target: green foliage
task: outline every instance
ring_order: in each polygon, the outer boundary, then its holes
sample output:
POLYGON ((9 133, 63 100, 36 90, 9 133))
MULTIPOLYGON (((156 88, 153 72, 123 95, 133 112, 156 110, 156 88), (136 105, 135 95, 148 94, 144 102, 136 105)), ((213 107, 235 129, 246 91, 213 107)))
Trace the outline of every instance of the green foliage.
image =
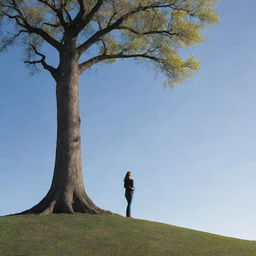
POLYGON ((0 255, 7 256, 27 255, 32 256, 98 256, 102 255, 107 256, 180 256, 255 256, 256 246, 256 242, 230 238, 173 226, 160 223, 142 220, 125 218, 118 216, 106 216, 78 214, 72 215, 59 214, 51 216, 24 216, 0 217, 0 255))
POLYGON ((196 71, 200 68, 199 62, 194 58, 182 59, 179 49, 192 46, 202 42, 201 30, 207 25, 215 25, 218 21, 218 16, 214 7, 217 0, 168 0, 164 1, 150 0, 67 0, 0 0, 0 25, 3 30, 0 50, 4 50, 15 41, 20 40, 26 50, 26 57, 30 64, 40 64, 39 60, 35 63, 36 53, 29 45, 39 48, 46 42, 52 45, 58 50, 67 42, 67 38, 76 38, 76 46, 79 51, 79 57, 83 54, 87 56, 88 49, 94 45, 98 51, 94 51, 95 57, 81 63, 81 70, 84 70, 96 63, 102 61, 111 63, 120 58, 133 58, 151 63, 158 70, 162 71, 167 76, 167 85, 172 85, 190 77, 196 71), (5 32, 10 29, 12 33, 5 32))

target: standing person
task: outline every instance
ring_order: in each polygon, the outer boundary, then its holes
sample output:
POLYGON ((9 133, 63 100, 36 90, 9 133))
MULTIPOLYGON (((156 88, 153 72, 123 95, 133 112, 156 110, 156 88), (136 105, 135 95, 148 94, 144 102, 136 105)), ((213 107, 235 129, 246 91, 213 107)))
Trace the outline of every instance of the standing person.
POLYGON ((128 171, 125 176, 124 180, 125 196, 128 204, 126 210, 126 217, 131 217, 131 204, 133 196, 134 190, 135 190, 134 185, 134 180, 132 178, 132 173, 129 171, 128 171))

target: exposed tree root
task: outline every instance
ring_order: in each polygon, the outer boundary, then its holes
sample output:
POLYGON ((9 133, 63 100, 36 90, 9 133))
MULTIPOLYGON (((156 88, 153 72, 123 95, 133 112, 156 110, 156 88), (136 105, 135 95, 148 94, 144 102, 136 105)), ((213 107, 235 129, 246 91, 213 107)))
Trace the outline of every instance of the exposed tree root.
POLYGON ((60 213, 64 213, 71 214, 76 213, 99 214, 118 215, 111 212, 100 208, 94 204, 86 194, 85 192, 80 194, 76 193, 60 193, 56 192, 54 193, 50 190, 46 196, 36 205, 30 209, 24 211, 14 215, 36 214, 41 215, 48 215, 60 213))

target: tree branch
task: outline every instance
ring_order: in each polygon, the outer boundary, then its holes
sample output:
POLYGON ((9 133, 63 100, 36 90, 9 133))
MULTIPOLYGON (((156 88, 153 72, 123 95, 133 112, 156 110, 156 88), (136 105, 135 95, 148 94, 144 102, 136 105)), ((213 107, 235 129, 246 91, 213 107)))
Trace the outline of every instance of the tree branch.
POLYGON ((65 6, 63 6, 63 9, 66 14, 68 19, 70 23, 73 21, 71 16, 67 9, 66 10, 65 6))
POLYGON ((76 34, 77 36, 85 26, 89 24, 93 17, 98 11, 101 7, 103 3, 104 0, 97 0, 97 2, 88 14, 84 13, 86 12, 84 0, 78 0, 80 6, 80 10, 79 12, 73 21, 72 27, 75 28, 76 34))
POLYGON ((109 54, 111 55, 105 54, 99 55, 92 58, 84 62, 79 65, 80 70, 80 74, 81 73, 96 63, 97 63, 101 61, 109 59, 126 58, 144 58, 152 60, 159 63, 163 62, 164 61, 160 59, 155 56, 150 55, 150 53, 154 52, 158 47, 155 48, 150 50, 149 50, 144 53, 140 54, 125 54, 123 53, 127 51, 127 49, 122 50, 120 53, 116 54, 109 54))
POLYGON ((5 16, 6 16, 11 19, 15 19, 16 23, 22 27, 25 28, 24 24, 22 24, 20 20, 18 20, 23 18, 19 15, 11 15, 2 10, 0 10, 0 14, 1 13, 5 16))
POLYGON ((45 25, 57 28, 60 27, 60 23, 52 24, 53 23, 44 22, 42 25, 42 27, 45 25))
POLYGON ((83 43, 77 48, 79 56, 96 42, 100 40, 101 37, 113 30, 117 28, 127 19, 133 15, 142 11, 145 11, 151 9, 158 8, 173 7, 173 4, 167 4, 163 5, 162 3, 158 2, 153 4, 144 6, 139 6, 123 15, 119 18, 113 23, 102 29, 98 31, 94 34, 87 40, 83 43))
POLYGON ((14 0, 12 0, 13 5, 11 8, 19 14, 17 15, 11 15, 2 10, 0 10, 0 12, 10 19, 15 19, 16 23, 23 28, 24 28, 30 33, 35 33, 39 35, 46 41, 51 45, 58 50, 60 50, 61 46, 61 44, 47 33, 42 29, 35 27, 31 26, 27 20, 26 19, 14 0))
POLYGON ((104 49, 103 54, 104 56, 106 54, 107 50, 106 44, 105 43, 103 39, 101 41, 104 49))
POLYGON ((181 34, 177 33, 173 33, 167 30, 155 30, 143 32, 140 32, 132 28, 124 26, 120 26, 115 29, 122 30, 127 30, 135 34, 140 35, 146 35, 157 34, 161 34, 165 35, 169 37, 173 36, 177 36, 181 34))
POLYGON ((55 12, 59 20, 61 25, 62 25, 65 30, 67 26, 67 24, 65 20, 62 12, 62 8, 58 9, 59 8, 55 8, 55 6, 51 5, 48 1, 44 0, 37 0, 47 6, 55 12))
POLYGON ((18 34, 11 35, 11 33, 9 33, 9 36, 3 37, 0 43, 0 52, 4 51, 5 50, 10 46, 12 46, 15 42, 15 41, 21 34, 22 33, 29 33, 28 31, 24 30, 20 30, 18 33, 18 34))
POLYGON ((40 64, 42 65, 44 69, 48 70, 52 75, 55 78, 56 77, 57 69, 56 69, 50 65, 46 63, 45 58, 46 60, 46 56, 43 54, 37 51, 36 47, 32 44, 30 44, 31 48, 32 48, 36 55, 40 56, 41 58, 40 60, 30 61, 24 61, 24 63, 29 64, 40 64))
POLYGON ((61 44, 47 33, 43 30, 39 28, 30 26, 28 23, 24 25, 26 26, 25 27, 29 32, 38 34, 39 35, 46 41, 51 45, 58 50, 60 50, 61 46, 61 44))

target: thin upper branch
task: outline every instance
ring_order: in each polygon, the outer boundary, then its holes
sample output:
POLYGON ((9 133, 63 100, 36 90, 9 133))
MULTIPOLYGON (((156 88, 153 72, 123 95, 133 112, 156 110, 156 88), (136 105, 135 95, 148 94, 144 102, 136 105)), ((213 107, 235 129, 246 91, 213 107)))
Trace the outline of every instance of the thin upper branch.
POLYGON ((29 32, 25 30, 21 30, 16 34, 10 34, 9 32, 9 35, 3 38, 2 39, 0 43, 0 52, 7 49, 9 47, 7 46, 13 45, 18 37, 23 33, 27 33, 29 32))
POLYGON ((25 19, 22 19, 24 23, 24 24, 23 28, 24 27, 31 33, 35 33, 39 35, 46 41, 51 45, 58 50, 60 50, 61 46, 61 44, 55 39, 42 29, 35 27, 31 26, 25 19))
POLYGON ((144 58, 152 60, 156 62, 160 63, 163 61, 155 56, 149 54, 153 52, 157 49, 156 48, 153 50, 149 50, 144 53, 138 54, 125 54, 123 53, 127 51, 127 49, 122 50, 120 53, 114 54, 104 54, 96 56, 84 62, 79 65, 80 71, 81 73, 93 65, 99 62, 109 59, 128 58, 144 58))
POLYGON ((163 5, 162 3, 158 2, 150 5, 142 6, 141 5, 136 8, 131 10, 120 17, 114 22, 106 27, 100 30, 95 33, 88 39, 78 47, 78 54, 80 55, 84 52, 96 42, 100 40, 102 36, 103 36, 113 30, 118 28, 122 23, 130 17, 142 11, 146 11, 150 9, 158 8, 173 7, 173 4, 167 4, 163 5))
POLYGON ((66 9, 65 5, 62 7, 64 11, 67 16, 69 23, 71 23, 73 21, 71 16, 67 9, 66 9))
POLYGON ((64 29, 66 28, 67 24, 64 18, 62 8, 57 8, 53 5, 48 2, 49 1, 43 0, 37 0, 40 2, 49 7, 57 16, 59 20, 61 25, 62 25, 64 29))
POLYGON ((145 35, 160 34, 165 35, 169 37, 173 36, 177 36, 181 34, 177 33, 172 33, 171 31, 167 30, 151 30, 143 32, 138 31, 132 28, 124 26, 120 26, 115 29, 122 30, 126 30, 138 35, 145 35))
POLYGON ((11 0, 12 5, 8 7, 10 8, 18 14, 16 15, 12 15, 2 10, 0 10, 1 13, 7 17, 11 19, 14 19, 19 26, 23 28, 21 29, 25 29, 30 33, 34 33, 39 35, 47 42, 55 48, 59 50, 60 50, 61 44, 55 39, 42 29, 34 26, 30 25, 28 21, 25 17, 22 12, 19 8, 17 4, 14 0, 11 0))
POLYGON ((42 24, 42 28, 44 25, 50 26, 56 28, 60 27, 60 23, 58 22, 54 24, 52 23, 45 22, 42 24))

